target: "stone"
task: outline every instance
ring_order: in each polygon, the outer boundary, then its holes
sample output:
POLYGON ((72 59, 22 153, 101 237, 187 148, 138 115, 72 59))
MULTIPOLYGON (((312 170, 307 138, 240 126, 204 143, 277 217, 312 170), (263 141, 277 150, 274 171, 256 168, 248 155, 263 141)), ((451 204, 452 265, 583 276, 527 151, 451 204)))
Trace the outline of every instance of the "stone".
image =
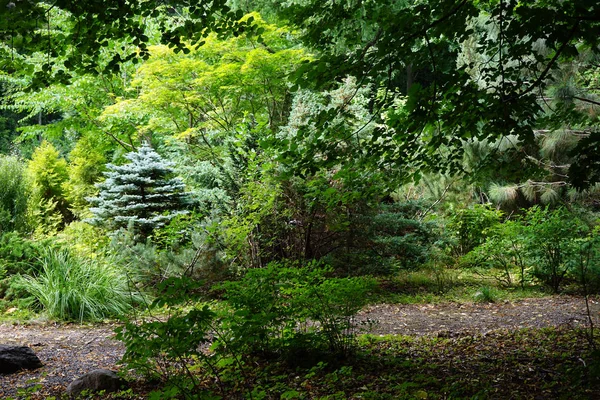
POLYGON ((67 394, 71 397, 77 397, 82 391, 86 390, 90 392, 105 391, 106 393, 115 392, 121 389, 123 383, 116 373, 112 371, 104 369, 99 369, 92 371, 71 382, 67 388, 67 394))
POLYGON ((9 374, 17 372, 24 369, 35 369, 44 366, 34 352, 28 346, 22 346, 0 345, 0 374, 9 374))

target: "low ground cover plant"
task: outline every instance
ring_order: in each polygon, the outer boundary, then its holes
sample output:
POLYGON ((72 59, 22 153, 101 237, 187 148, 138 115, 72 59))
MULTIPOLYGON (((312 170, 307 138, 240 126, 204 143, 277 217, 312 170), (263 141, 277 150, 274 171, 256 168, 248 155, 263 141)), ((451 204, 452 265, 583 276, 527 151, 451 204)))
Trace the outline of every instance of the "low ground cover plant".
POLYGON ((291 267, 273 263, 264 268, 249 270, 241 279, 224 283, 218 287, 224 302, 216 304, 190 303, 193 293, 200 285, 188 279, 171 278, 160 285, 161 294, 152 305, 169 314, 166 318, 139 323, 127 323, 118 335, 127 348, 123 361, 148 376, 162 379, 166 385, 163 393, 177 393, 190 398, 204 398, 208 393, 202 382, 202 374, 209 373, 220 384, 216 394, 225 395, 225 388, 235 382, 236 389, 249 396, 257 382, 252 364, 269 360, 294 365, 316 364, 320 360, 339 360, 349 356, 356 348, 357 327, 354 322, 355 315, 367 302, 374 285, 373 280, 366 278, 330 278, 331 269, 317 265, 291 267))

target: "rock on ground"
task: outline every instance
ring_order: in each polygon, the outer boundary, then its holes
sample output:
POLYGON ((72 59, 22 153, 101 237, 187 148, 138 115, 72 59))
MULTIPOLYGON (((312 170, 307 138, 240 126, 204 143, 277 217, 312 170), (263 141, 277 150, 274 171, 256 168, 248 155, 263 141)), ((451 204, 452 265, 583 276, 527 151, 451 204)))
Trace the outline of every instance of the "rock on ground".
POLYGON ((122 385, 121 379, 112 371, 104 369, 97 369, 86 374, 72 382, 67 388, 67 394, 72 397, 78 396, 82 391, 87 390, 91 392, 104 391, 108 393, 118 391, 122 385))
POLYGON ((30 370, 42 367, 43 365, 34 352, 28 346, 20 346, 0 345, 0 374, 9 374, 17 372, 24 369, 30 370))

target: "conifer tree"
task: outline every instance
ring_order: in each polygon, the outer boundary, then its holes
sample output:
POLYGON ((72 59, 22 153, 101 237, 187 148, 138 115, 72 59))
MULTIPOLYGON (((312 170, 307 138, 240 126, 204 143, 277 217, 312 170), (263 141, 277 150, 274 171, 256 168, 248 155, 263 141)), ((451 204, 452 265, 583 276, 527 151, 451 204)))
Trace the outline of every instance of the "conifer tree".
POLYGON ((103 174, 108 178, 103 182, 96 185, 100 190, 99 196, 86 199, 93 205, 90 209, 94 217, 87 220, 94 225, 106 226, 114 230, 121 228, 132 228, 136 234, 146 237, 156 228, 163 226, 178 214, 185 213, 184 207, 188 202, 188 197, 184 190, 184 183, 180 178, 174 177, 173 163, 166 161, 147 144, 143 144, 136 152, 130 152, 124 156, 131 162, 120 166, 107 164, 108 171, 103 174))
POLYGON ((40 236, 51 235, 62 229, 65 225, 72 221, 73 215, 70 209, 70 205, 65 195, 64 185, 68 178, 67 162, 60 155, 58 150, 50 143, 44 140, 35 150, 27 166, 26 172, 27 176, 27 184, 30 189, 28 204, 29 223, 34 227, 35 234, 40 236))

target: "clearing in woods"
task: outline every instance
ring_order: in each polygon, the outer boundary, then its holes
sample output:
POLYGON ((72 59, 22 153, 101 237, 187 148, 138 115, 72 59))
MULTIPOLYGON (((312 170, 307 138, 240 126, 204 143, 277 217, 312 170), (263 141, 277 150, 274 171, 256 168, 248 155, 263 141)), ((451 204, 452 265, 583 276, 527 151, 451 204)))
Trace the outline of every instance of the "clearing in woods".
MULTIPOLYGON (((388 304, 372 305, 360 313, 359 320, 375 322, 370 332, 375 335, 385 335, 392 334, 414 336, 432 336, 444 338, 457 338, 471 336, 493 337, 525 328, 564 327, 581 327, 588 323, 584 299, 565 295, 508 302, 480 304, 465 303, 394 305, 388 304)), ((41 384, 42 388, 37 390, 33 398, 41 398, 62 393, 71 381, 83 374, 97 368, 118 369, 117 363, 124 351, 123 344, 113 339, 115 324, 89 325, 42 323, 24 324, 0 324, 0 343, 31 346, 45 366, 35 371, 25 371, 0 378, 0 398, 15 396, 16 389, 41 384)), ((591 300, 590 304, 593 317, 598 325, 600 314, 600 306, 596 300, 591 300)))

